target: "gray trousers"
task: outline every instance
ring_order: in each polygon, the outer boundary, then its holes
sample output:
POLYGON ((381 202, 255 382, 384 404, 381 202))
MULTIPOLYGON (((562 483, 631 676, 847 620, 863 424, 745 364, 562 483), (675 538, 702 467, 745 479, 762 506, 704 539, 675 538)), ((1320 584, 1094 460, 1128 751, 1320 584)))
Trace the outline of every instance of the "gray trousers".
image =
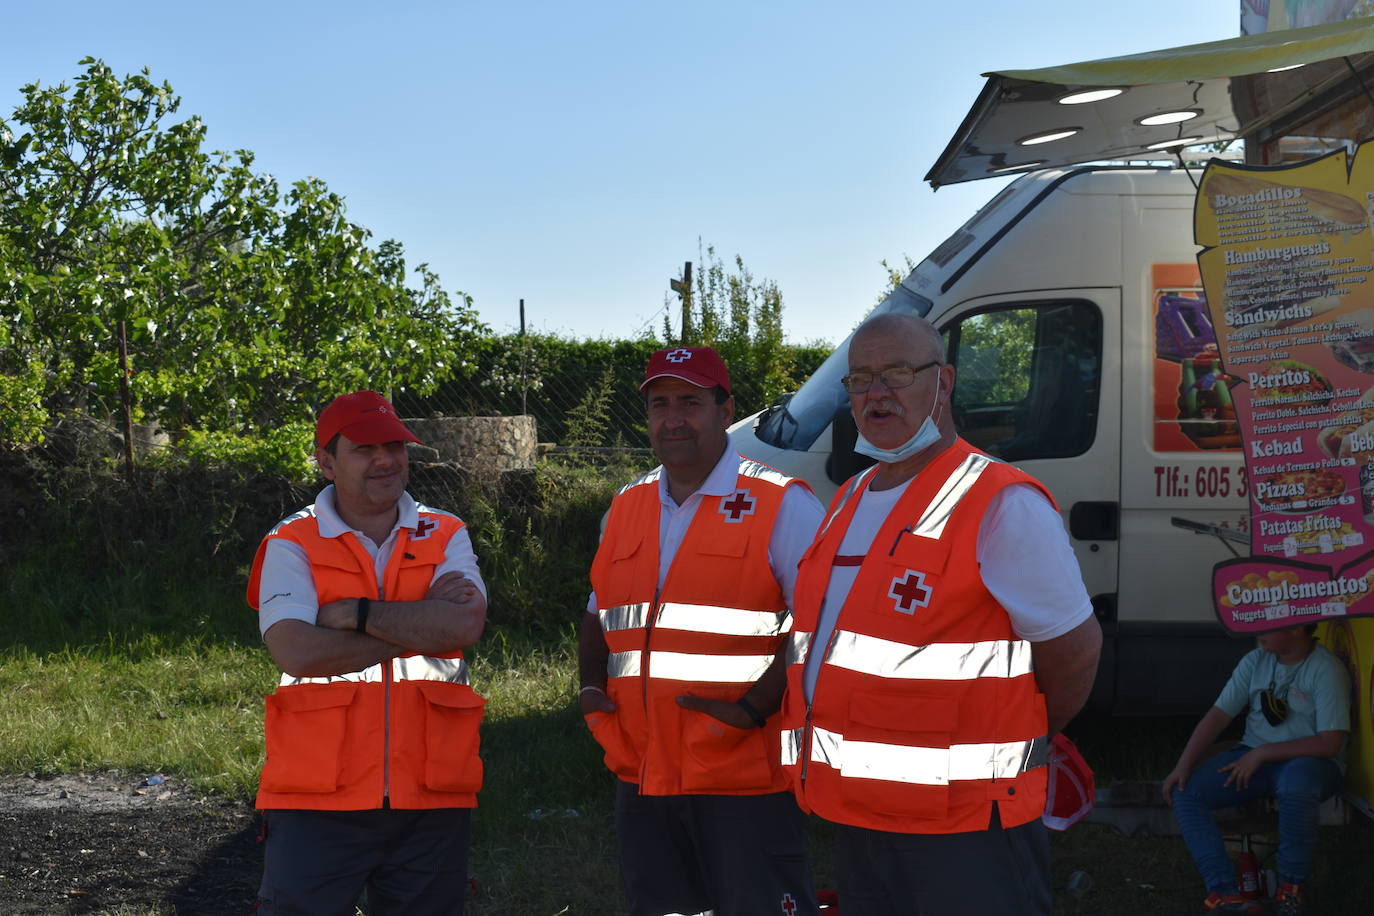
POLYGON ((1039 819, 1014 828, 1002 829, 995 807, 991 825, 987 830, 950 834, 905 834, 836 825, 840 910, 844 916, 994 916, 1050 915, 1052 907, 1048 833, 1039 819))
POLYGON ((256 916, 354 916, 354 903, 366 888, 369 916, 462 916, 468 892, 468 859, 471 831, 471 809, 443 809, 419 810, 387 809, 356 811, 266 810, 265 863, 256 916))
POLYGON ((714 795, 640 796, 636 785, 620 781, 617 786, 616 809, 617 838, 622 877, 631 916, 662 916, 666 914, 698 914, 712 909, 715 916, 766 916, 772 914, 815 916, 819 913, 810 868, 802 816, 791 793, 746 796, 714 795))

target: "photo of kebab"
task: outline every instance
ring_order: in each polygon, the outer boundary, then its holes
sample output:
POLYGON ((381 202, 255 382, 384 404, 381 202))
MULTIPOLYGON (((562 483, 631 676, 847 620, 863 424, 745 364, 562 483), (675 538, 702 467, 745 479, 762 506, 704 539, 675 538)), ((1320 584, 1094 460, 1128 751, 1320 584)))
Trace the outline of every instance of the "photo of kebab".
POLYGON ((1335 459, 1353 458, 1370 450, 1369 445, 1374 443, 1374 388, 1371 388, 1328 426, 1319 433, 1317 440, 1319 446, 1328 457, 1335 459))

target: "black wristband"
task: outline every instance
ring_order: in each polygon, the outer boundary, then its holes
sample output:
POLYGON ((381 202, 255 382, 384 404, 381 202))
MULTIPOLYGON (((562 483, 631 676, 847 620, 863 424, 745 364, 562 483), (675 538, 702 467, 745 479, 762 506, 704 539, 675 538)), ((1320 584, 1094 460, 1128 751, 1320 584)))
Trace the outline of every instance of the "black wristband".
POLYGON ((367 597, 361 597, 357 599, 357 617, 355 629, 359 633, 366 633, 366 626, 370 609, 370 599, 367 597))
POLYGON ((745 711, 756 727, 763 728, 766 724, 766 719, 746 698, 742 697, 736 702, 738 706, 745 711))

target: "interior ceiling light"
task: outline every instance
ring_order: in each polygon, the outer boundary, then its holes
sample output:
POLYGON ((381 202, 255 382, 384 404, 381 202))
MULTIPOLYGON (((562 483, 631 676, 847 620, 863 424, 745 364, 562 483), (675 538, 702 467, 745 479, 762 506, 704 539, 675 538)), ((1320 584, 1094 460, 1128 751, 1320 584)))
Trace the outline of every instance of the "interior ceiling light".
POLYGON ((1177 146, 1185 146, 1202 141, 1202 136, 1192 136, 1150 144, 1144 148, 1153 150, 1158 149, 1164 149, 1177 146))
POLYGON ((1136 123, 1143 126, 1154 126, 1178 123, 1194 119, 1201 113, 1195 110, 1179 110, 1160 113, 1140 118, 1136 123))
POLYGON ((992 174, 997 174, 1004 173, 1042 166, 1047 160, 1042 159, 1014 164, 988 170, 992 174))
POLYGON ((1122 94, 1126 90, 1119 88, 1110 88, 1078 92, 1067 95, 1057 100, 1059 104, 1068 105, 1084 104, 1113 98, 1122 94))
POLYGON ((1028 146, 1046 143, 1074 136, 1083 129, 1079 127, 1061 127, 1054 130, 1028 136, 1016 141, 1018 145, 1028 146))

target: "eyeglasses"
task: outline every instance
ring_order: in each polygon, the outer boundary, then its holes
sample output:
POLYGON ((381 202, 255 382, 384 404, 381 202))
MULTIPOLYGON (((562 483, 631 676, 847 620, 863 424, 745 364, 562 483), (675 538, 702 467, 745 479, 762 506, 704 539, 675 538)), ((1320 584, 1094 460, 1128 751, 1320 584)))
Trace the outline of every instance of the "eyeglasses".
POLYGON ((916 374, 930 367, 941 365, 937 359, 915 367, 897 366, 887 368, 877 373, 863 371, 853 372, 841 379, 842 386, 851 394, 864 394, 870 389, 875 379, 880 379, 886 388, 891 389, 903 388, 912 385, 916 374))

